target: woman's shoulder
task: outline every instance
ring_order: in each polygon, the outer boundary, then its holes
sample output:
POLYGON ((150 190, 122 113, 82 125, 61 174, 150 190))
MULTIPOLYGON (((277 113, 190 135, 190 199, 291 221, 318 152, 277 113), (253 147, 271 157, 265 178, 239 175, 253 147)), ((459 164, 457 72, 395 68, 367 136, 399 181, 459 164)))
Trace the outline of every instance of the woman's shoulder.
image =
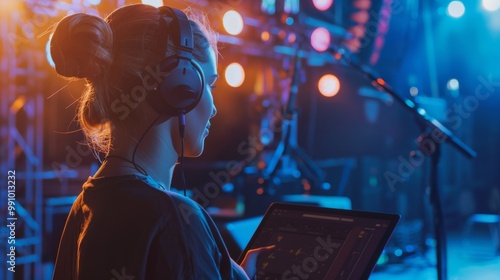
POLYGON ((171 191, 164 192, 168 195, 173 202, 176 212, 178 212, 180 217, 187 224, 192 223, 193 219, 197 220, 201 219, 205 220, 208 215, 204 209, 197 203, 190 198, 171 191))
POLYGON ((169 190, 163 190, 162 187, 146 176, 121 176, 119 177, 95 178, 90 178, 84 185, 84 202, 104 198, 113 199, 114 203, 112 207, 116 207, 120 205, 127 208, 141 208, 143 213, 152 213, 154 212, 169 216, 173 213, 178 213, 181 220, 188 224, 194 221, 198 221, 207 220, 208 214, 200 205, 190 198, 169 190))

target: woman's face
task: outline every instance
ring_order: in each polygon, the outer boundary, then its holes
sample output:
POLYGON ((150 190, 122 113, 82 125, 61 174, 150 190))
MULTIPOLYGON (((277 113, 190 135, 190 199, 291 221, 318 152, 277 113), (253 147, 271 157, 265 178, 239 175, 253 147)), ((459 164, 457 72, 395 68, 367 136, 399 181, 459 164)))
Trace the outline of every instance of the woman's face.
POLYGON ((193 110, 186 114, 185 135, 185 157, 198 157, 203 151, 205 138, 209 135, 210 119, 216 115, 216 108, 214 104, 212 93, 213 86, 218 77, 215 51, 211 48, 208 49, 208 61, 199 64, 204 74, 205 80, 205 87, 200 102, 193 110))

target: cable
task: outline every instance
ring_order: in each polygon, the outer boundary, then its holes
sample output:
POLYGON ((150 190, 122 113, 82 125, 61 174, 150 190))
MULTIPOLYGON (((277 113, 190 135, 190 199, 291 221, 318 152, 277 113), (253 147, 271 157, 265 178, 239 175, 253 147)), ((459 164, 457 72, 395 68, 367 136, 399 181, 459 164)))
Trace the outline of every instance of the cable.
POLYGON ((182 184, 183 186, 184 196, 186 196, 186 183, 184 171, 184 144, 185 124, 185 115, 184 110, 179 114, 178 119, 179 125, 179 129, 181 140, 181 154, 179 160, 181 176, 182 184))
MULTIPOLYGON (((135 162, 135 156, 139 146, 142 141, 147 133, 154 125, 161 116, 160 114, 148 127, 141 136, 137 142, 134 148, 134 150, 132 156, 132 160, 130 160, 124 157, 116 155, 109 155, 109 154, 105 157, 104 161, 108 160, 107 159, 112 157, 121 159, 128 162, 132 163, 134 167, 137 171, 145 176, 149 176, 145 169, 135 162)), ((162 185, 158 183, 158 184, 162 189, 166 190, 166 188, 162 185)))
POLYGON ((141 167, 137 164, 135 162, 135 156, 138 149, 139 145, 145 136, 158 120, 161 116, 160 114, 159 116, 155 118, 153 122, 152 122, 141 136, 138 141, 134 149, 132 156, 132 161, 131 161, 134 166, 136 170, 143 174, 143 175, 148 176, 147 172, 141 167))

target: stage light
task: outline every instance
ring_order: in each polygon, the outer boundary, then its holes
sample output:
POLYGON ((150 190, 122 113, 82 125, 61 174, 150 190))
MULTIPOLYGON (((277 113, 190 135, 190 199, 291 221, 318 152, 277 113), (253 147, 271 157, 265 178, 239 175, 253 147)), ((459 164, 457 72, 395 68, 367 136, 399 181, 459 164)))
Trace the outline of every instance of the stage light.
POLYGON ((266 13, 270 15, 271 15, 275 14, 276 10, 276 5, 275 0, 262 0, 261 5, 261 11, 266 13))
POLYGON ((464 4, 460 1, 453 1, 451 2, 450 2, 447 8, 447 12, 451 17, 458 18, 462 16, 465 12, 465 8, 464 4))
POLYGON ((245 72, 242 66, 238 63, 234 62, 227 66, 226 70, 225 71, 225 78, 228 85, 235 88, 240 86, 243 84, 245 77, 245 72))
POLYGON ((330 35, 329 31, 325 28, 321 27, 317 27, 311 34, 311 45, 316 51, 321 52, 326 51, 328 48, 330 44, 330 35))
MULTIPOLYGON (((382 1, 382 5, 379 12, 375 12, 371 9, 373 0, 355 0, 351 1, 347 1, 349 4, 349 10, 348 17, 351 22, 346 26, 348 33, 352 36, 346 36, 342 42, 351 52, 356 53, 360 52, 362 48, 369 44, 376 42, 376 39, 384 36, 384 26, 388 26, 390 17, 392 10, 386 6, 391 6, 391 1, 382 1), (375 22, 370 21, 370 15, 374 13, 380 20, 375 22), (376 35, 372 34, 371 30, 366 30, 369 28, 375 28, 378 30, 376 35), (369 32, 368 36, 373 37, 367 41, 362 39, 367 35, 367 31, 369 32), (386 12, 388 16, 377 16, 385 14, 383 13, 386 12)), ((374 46, 372 57, 370 57, 370 63, 375 64, 381 50, 374 46)))
POLYGON ((333 0, 312 0, 314 7, 320 11, 325 11, 329 9, 332 5, 333 4, 333 0))
MULTIPOLYGON (((101 3, 101 0, 87 0, 87 2, 91 5, 97 6, 98 5, 101 3)), ((162 2, 161 0, 160 2, 162 2)))
POLYGON ((359 9, 364 10, 368 10, 371 6, 371 0, 357 0, 352 3, 353 7, 359 9))
POLYGON ((286 36, 287 36, 287 32, 284 30, 279 30, 277 36, 278 34, 278 38, 281 40, 285 40, 286 36))
POLYGON ((26 96, 18 96, 15 100, 11 105, 10 110, 12 113, 16 113, 23 108, 27 101, 25 97, 26 96))
POLYGON ((459 81, 456 79, 450 79, 447 83, 446 87, 447 87, 448 92, 451 96, 455 98, 459 97, 460 91, 459 93, 460 84, 459 86, 459 81))
POLYGON ((402 250, 398 248, 398 250, 397 248, 394 252, 394 255, 397 257, 401 257, 403 255, 403 251, 402 250))
POLYGON ((288 0, 283 2, 283 9, 286 14, 298 14, 300 10, 300 5, 299 0, 288 0))
POLYGON ((294 43, 296 41, 297 37, 295 33, 289 33, 287 37, 287 41, 290 43, 294 43))
POLYGON ((492 12, 498 10, 500 7, 500 0, 482 0, 482 7, 486 10, 492 12))
POLYGON ((153 6, 158 8, 159 7, 163 6, 164 4, 163 5, 163 0, 142 0, 142 3, 145 4, 153 6))
POLYGON ((413 86, 411 86, 409 92, 410 90, 410 95, 414 97, 417 96, 419 91, 417 87, 413 86))
POLYGON ((241 33, 243 29, 243 25, 244 25, 242 17, 238 12, 233 10, 228 10, 223 16, 223 25, 226 31, 227 32, 232 35, 237 35, 241 33))
POLYGON ((459 88, 459 83, 457 79, 450 79, 447 83, 447 89, 450 90, 458 90, 459 88))
POLYGON ((351 17, 352 20, 357 23, 364 26, 368 21, 370 17, 370 16, 368 12, 363 10, 352 14, 351 17))
POLYGON ((267 31, 263 31, 261 34, 261 40, 265 42, 269 41, 270 39, 270 33, 267 31))
POLYGON ((318 88, 321 94, 326 97, 332 97, 336 95, 339 92, 340 88, 340 84, 339 79, 335 76, 331 74, 326 74, 321 77, 318 83, 318 88))

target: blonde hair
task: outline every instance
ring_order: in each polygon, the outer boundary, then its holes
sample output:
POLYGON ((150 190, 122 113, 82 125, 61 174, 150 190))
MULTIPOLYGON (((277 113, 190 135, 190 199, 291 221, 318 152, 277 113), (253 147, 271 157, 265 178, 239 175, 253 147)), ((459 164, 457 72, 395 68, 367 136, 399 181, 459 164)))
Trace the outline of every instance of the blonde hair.
MULTIPOLYGON (((159 10, 152 6, 141 4, 134 4, 117 9, 109 15, 106 19, 82 13, 73 14, 62 19, 57 25, 51 39, 51 53, 57 73, 68 78, 86 78, 87 84, 80 101, 77 115, 78 121, 91 147, 99 152, 108 153, 111 146, 111 130, 121 128, 125 120, 113 111, 112 104, 114 100, 118 100, 124 92, 128 91, 135 85, 144 81, 144 72, 145 68, 158 63, 162 58, 176 53, 176 48, 170 41, 166 43, 169 32, 160 26, 161 16, 159 10)), ((194 43, 193 58, 199 62, 206 62, 208 58, 208 49, 212 48, 217 54, 217 35, 210 27, 205 16, 200 12, 191 8, 185 11, 190 20, 193 33, 194 43)))

